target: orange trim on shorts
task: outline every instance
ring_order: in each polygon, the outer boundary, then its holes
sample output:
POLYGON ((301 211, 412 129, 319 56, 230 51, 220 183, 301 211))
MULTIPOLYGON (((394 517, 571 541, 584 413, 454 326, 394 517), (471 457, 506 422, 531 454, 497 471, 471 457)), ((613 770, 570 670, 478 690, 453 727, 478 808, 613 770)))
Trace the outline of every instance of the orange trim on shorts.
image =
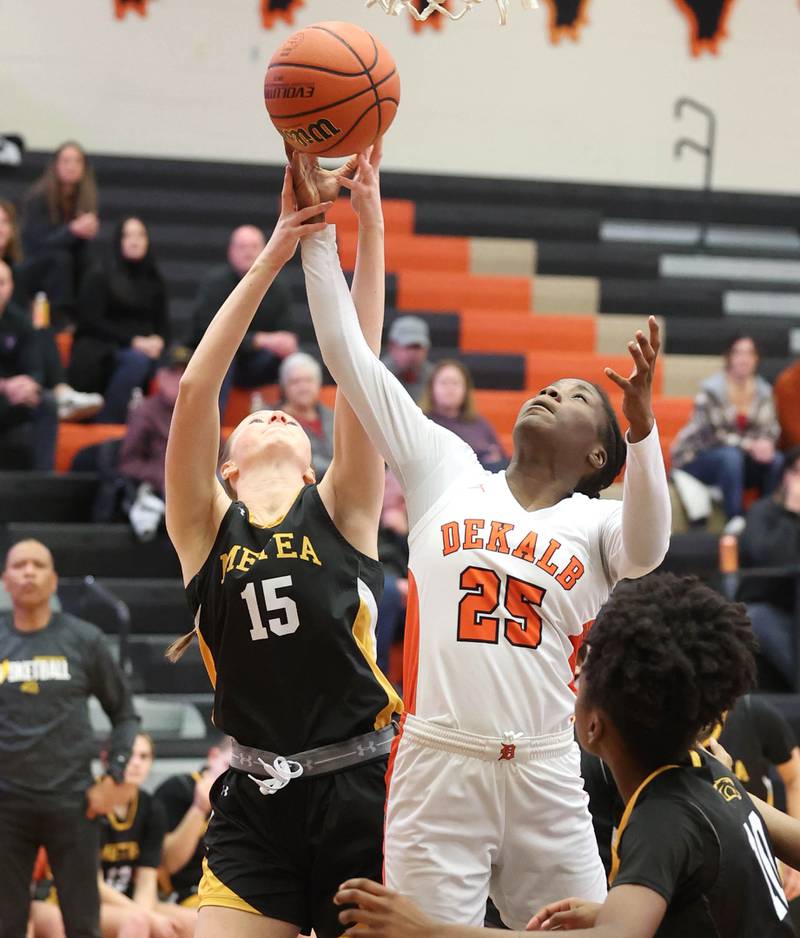
POLYGON ((205 857, 202 862, 203 873, 199 884, 197 896, 197 908, 208 906, 228 908, 258 915, 262 914, 234 892, 230 888, 220 881, 210 868, 205 857))
POLYGON ((405 707, 405 712, 415 713, 416 695, 418 676, 419 654, 419 606, 418 591, 413 573, 409 568, 408 573, 408 592, 405 628, 403 672, 403 696, 405 707))

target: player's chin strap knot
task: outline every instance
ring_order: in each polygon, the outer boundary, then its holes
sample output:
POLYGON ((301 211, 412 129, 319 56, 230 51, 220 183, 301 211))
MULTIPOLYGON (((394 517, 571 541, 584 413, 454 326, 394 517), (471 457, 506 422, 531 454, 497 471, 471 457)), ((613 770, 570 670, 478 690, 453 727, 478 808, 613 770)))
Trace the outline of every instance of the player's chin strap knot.
POLYGON ((261 795, 270 795, 287 786, 291 780, 303 774, 303 766, 298 762, 286 759, 281 756, 277 756, 272 764, 260 758, 256 761, 261 763, 264 770, 270 777, 266 778, 259 778, 248 774, 248 778, 256 783, 261 795))

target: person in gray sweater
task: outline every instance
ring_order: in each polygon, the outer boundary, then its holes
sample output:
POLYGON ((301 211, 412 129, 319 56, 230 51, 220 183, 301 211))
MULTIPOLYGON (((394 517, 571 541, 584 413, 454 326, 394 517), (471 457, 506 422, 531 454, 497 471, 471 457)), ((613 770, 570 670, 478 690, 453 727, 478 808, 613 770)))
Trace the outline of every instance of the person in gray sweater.
POLYGON ((757 374, 759 356, 754 340, 748 336, 738 336, 731 341, 725 354, 725 368, 702 383, 689 421, 676 437, 671 454, 672 467, 685 470, 705 484, 717 486, 722 490, 724 507, 728 519, 739 519, 743 514, 742 498, 745 488, 757 487, 763 496, 771 494, 780 482, 783 459, 775 447, 780 431, 776 416, 771 385, 757 374))
POLYGON ((3 846, 4 872, 0 880, 0 934, 5 938, 25 938, 32 876, 37 850, 44 845, 52 870, 68 938, 100 938, 98 883, 99 832, 96 819, 125 798, 124 773, 139 723, 122 672, 107 649, 101 629, 65 613, 51 611, 51 600, 58 582, 50 550, 37 540, 21 540, 7 553, 2 579, 12 602, 12 612, 0 614, 0 842, 3 846), (107 775, 93 782, 90 765, 96 749, 89 717, 88 698, 96 695, 112 723, 107 775))

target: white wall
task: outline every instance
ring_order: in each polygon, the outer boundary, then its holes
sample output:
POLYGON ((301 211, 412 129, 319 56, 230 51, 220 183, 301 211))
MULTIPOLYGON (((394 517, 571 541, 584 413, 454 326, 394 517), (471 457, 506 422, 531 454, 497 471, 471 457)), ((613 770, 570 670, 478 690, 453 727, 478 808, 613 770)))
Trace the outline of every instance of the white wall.
MULTIPOLYGON (((687 39, 688 25, 672 0, 592 0, 582 42, 549 45, 545 10, 526 12, 513 0, 510 26, 499 28, 493 0, 443 30, 414 35, 406 18, 390 18, 359 0, 306 0, 296 25, 344 17, 372 29, 396 55, 404 84, 400 112, 387 140, 386 168, 505 176, 692 186, 700 182, 700 161, 689 153, 679 162, 672 158, 672 144, 678 132, 702 132, 703 123, 691 114, 679 125, 671 116, 674 98, 689 93, 717 109, 720 121, 716 188, 800 192, 800 13, 795 0, 736 0, 719 57, 690 58, 687 39)), ((266 119, 262 96, 263 69, 273 50, 296 26, 262 30, 256 0, 152 0, 147 20, 130 13, 122 23, 112 18, 112 0, 0 0, 0 130, 22 132, 33 148, 49 148, 71 135, 96 152, 275 162, 281 160, 281 143, 266 119)))

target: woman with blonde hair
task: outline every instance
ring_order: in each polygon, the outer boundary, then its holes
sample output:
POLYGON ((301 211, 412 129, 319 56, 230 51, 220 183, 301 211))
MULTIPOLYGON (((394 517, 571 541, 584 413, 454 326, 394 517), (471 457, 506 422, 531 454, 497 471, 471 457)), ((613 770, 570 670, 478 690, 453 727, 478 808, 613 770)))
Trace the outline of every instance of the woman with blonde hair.
POLYGON ((24 201, 22 235, 24 250, 30 261, 43 264, 45 268, 32 286, 33 291, 43 290, 49 297, 54 318, 58 321, 73 318, 78 287, 91 261, 90 244, 99 232, 98 198, 94 172, 82 147, 74 141, 67 141, 58 148, 40 178, 33 184, 24 201))

